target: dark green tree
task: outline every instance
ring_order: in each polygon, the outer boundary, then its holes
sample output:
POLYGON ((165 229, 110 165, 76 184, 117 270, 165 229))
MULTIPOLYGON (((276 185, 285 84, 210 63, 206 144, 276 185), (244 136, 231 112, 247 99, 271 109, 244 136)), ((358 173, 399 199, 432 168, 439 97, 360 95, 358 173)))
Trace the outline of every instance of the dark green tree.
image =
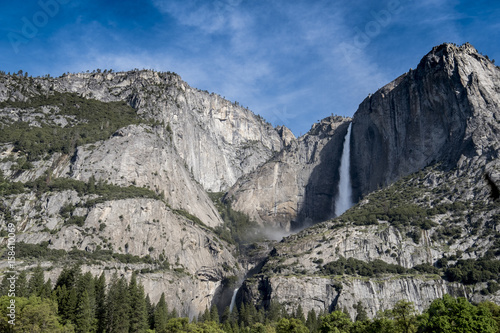
POLYGON ((311 332, 316 332, 318 329, 319 324, 318 322, 318 318, 314 309, 311 309, 308 313, 307 319, 306 322, 306 326, 309 330, 311 332))
POLYGON ((130 303, 131 307, 130 324, 130 328, 129 332, 134 333, 136 332, 141 333, 146 331, 148 325, 147 320, 147 313, 146 300, 143 286, 137 283, 136 273, 134 272, 132 275, 131 280, 129 285, 130 303))
POLYGON ((75 318, 77 303, 77 296, 76 289, 72 287, 68 288, 64 284, 61 286, 57 286, 55 292, 57 302, 58 306, 58 312, 62 319, 64 323, 70 322, 75 323, 76 316, 75 318))
POLYGON ((59 286, 65 285, 67 289, 74 288, 76 288, 77 282, 79 279, 81 275, 81 270, 80 266, 76 265, 72 267, 65 267, 63 270, 60 274, 56 282, 56 288, 59 286))
POLYGON ((96 326, 95 312, 91 305, 90 298, 86 290, 84 290, 82 294, 79 298, 77 309, 75 317, 75 325, 77 333, 88 333, 95 332, 96 326))
POLYGON ((155 332, 158 333, 162 333, 167 332, 167 325, 169 318, 169 314, 167 305, 165 299, 165 295, 166 294, 162 293, 160 299, 157 304, 155 308, 154 319, 154 324, 155 332))
POLYGON ((40 292, 40 297, 43 298, 47 298, 51 297, 52 293, 52 282, 50 278, 44 283, 42 290, 40 292))
POLYGON ((213 305, 210 310, 210 321, 212 321, 216 323, 219 323, 220 319, 219 320, 219 315, 218 311, 217 306, 213 305))
POLYGON ((109 291, 107 297, 107 332, 111 333, 128 332, 130 325, 130 297, 127 283, 124 277, 119 278, 115 272, 110 282, 109 291))
POLYGON ((355 320, 358 321, 364 321, 368 319, 368 315, 365 308, 360 300, 354 307, 356 309, 357 313, 355 320))
POLYGON ((151 302, 149 295, 149 293, 146 297, 146 300, 145 300, 148 317, 148 326, 150 329, 154 329, 154 319, 155 307, 151 302))
POLYGON ((103 333, 106 327, 106 282, 104 272, 98 277, 94 278, 95 296, 95 316, 97 320, 96 329, 97 333, 103 333))
POLYGON ((78 279, 76 289, 77 287, 77 293, 78 303, 83 296, 84 292, 88 293, 87 294, 88 300, 91 310, 95 315, 96 311, 96 296, 95 279, 91 273, 87 272, 86 274, 80 275, 78 279))
POLYGON ((27 272, 24 270, 19 273, 19 274, 17 278, 15 286, 16 290, 16 296, 19 297, 28 297, 29 293, 27 278, 27 272))
POLYGON ((0 285, 0 297, 3 296, 7 296, 9 292, 10 286, 10 282, 8 279, 10 276, 10 274, 4 274, 0 285))
POLYGON ((35 296, 40 297, 44 290, 44 283, 45 285, 44 275, 42 267, 39 264, 34 270, 31 277, 30 277, 28 285, 28 294, 31 296, 35 296))
POLYGON ((205 310, 202 315, 198 317, 198 321, 202 323, 205 322, 207 322, 211 320, 211 316, 210 311, 207 306, 205 309, 205 310))
POLYGON ((275 301, 271 301, 267 312, 267 319, 271 322, 277 322, 280 318, 282 311, 282 307, 279 303, 275 301))
POLYGON ((226 323, 230 321, 231 314, 229 310, 229 306, 226 306, 223 313, 221 317, 221 323, 226 323))
POLYGON ((299 320, 303 323, 307 322, 306 321, 305 315, 302 308, 301 304, 299 304, 294 314, 294 317, 299 320))

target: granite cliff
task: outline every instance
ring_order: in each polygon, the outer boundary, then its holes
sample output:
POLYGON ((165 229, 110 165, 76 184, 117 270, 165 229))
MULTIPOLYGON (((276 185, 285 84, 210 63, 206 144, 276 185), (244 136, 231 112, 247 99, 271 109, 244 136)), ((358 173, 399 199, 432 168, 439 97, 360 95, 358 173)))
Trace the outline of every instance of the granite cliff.
MULTIPOLYGON (((338 218, 320 224, 283 239, 270 255, 260 273, 246 280, 239 298, 245 301, 252 301, 267 307, 270 301, 282 302, 291 310, 300 304, 306 312, 312 309, 319 311, 344 309, 356 318, 355 304, 361 300, 372 318, 378 311, 391 308, 400 299, 411 300, 421 312, 434 299, 446 293, 478 301, 487 298, 500 302, 498 289, 491 294, 485 287, 497 284, 500 249, 500 208, 495 190, 496 184, 500 183, 500 164, 498 157, 500 146, 500 69, 468 44, 461 46, 445 44, 433 49, 416 68, 398 78, 363 101, 352 119, 351 176, 357 205, 338 218), (497 268, 487 272, 477 267, 490 264, 497 268)), ((329 182, 334 171, 322 181, 329 182)), ((298 195, 295 202, 305 202, 298 195)))
POLYGON ((195 315, 218 300, 223 289, 222 282, 226 277, 244 274, 233 255, 235 248, 214 234, 214 228, 225 228, 221 217, 206 191, 221 191, 233 184, 241 176, 253 170, 282 148, 285 141, 284 128, 275 129, 250 111, 218 96, 191 88, 175 74, 136 70, 122 73, 102 72, 70 74, 57 78, 33 78, 21 75, 0 75, 0 121, 3 131, 0 162, 2 195, 0 201, 2 221, 16 223, 20 251, 29 255, 19 259, 20 268, 42 261, 45 268, 55 266, 54 272, 78 257, 95 263, 85 267, 89 271, 116 270, 126 275, 133 268, 143 272, 139 278, 155 303, 163 291, 168 292, 172 305, 184 314, 195 315), (33 258, 32 251, 42 251, 44 255, 33 258), (55 255, 62 258, 56 261, 46 259, 55 255))
POLYGON ((344 308, 355 318, 354 305, 361 301, 371 317, 402 299, 412 300, 420 311, 445 292, 474 300, 491 299, 499 303, 498 275, 494 276, 500 254, 500 210, 498 202, 500 131, 500 69, 469 45, 444 44, 434 48, 416 67, 366 98, 352 118, 331 116, 313 125, 308 133, 298 139, 285 127, 273 127, 247 109, 218 96, 189 87, 177 74, 143 71, 66 74, 58 78, 0 74, 0 219, 16 224, 19 251, 18 269, 30 268, 41 262, 46 269, 46 278, 57 276, 64 265, 84 260, 83 270, 110 275, 116 271, 128 277, 134 269, 154 303, 164 291, 172 307, 193 317, 213 304, 228 306, 234 282, 247 276, 237 295, 237 303, 248 302, 265 307, 277 300, 291 311, 301 304, 304 310, 321 311, 344 308), (268 242, 249 244, 248 249, 234 244, 228 236, 227 211, 220 211, 220 202, 209 199, 223 195, 213 192, 224 192, 224 204, 248 215, 265 230, 273 229, 288 234, 295 229, 305 229, 276 243, 268 242), (348 124, 352 124, 350 154, 354 207, 338 218, 335 214, 335 200, 338 196, 339 168, 348 124))

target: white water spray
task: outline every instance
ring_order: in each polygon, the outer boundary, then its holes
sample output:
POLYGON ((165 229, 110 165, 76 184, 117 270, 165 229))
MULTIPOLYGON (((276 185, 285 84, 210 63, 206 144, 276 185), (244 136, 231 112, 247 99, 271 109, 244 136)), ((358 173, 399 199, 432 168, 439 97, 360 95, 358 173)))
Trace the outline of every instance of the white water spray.
POLYGON ((352 123, 350 123, 348 127, 347 133, 344 139, 343 149, 342 154, 339 172, 340 174, 338 189, 338 192, 335 204, 335 215, 338 216, 342 215, 343 213, 353 205, 352 200, 352 190, 350 174, 350 149, 351 129, 352 123))
POLYGON ((234 289, 233 295, 231 301, 229 310, 231 311, 229 312, 232 312, 235 305, 237 292, 238 292, 239 288, 235 288, 237 289, 234 289))

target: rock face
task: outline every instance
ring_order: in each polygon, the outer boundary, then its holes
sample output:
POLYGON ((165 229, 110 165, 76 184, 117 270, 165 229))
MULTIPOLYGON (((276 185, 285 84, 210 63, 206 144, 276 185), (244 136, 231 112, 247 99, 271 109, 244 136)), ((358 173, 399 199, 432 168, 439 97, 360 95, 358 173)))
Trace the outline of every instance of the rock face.
POLYGON ((352 136, 352 174, 354 191, 357 198, 378 188, 385 186, 402 177, 436 163, 440 163, 446 168, 453 168, 462 156, 469 158, 479 156, 488 161, 492 159, 498 150, 498 129, 500 101, 500 69, 480 54, 469 44, 458 47, 447 43, 434 48, 429 54, 424 57, 416 69, 403 75, 371 95, 362 102, 353 119, 352 136))
POLYGON ((339 178, 338 170, 342 151, 342 144, 350 119, 334 116, 323 119, 320 123, 313 125, 310 131, 299 139, 291 141, 285 149, 254 172, 244 177, 235 184, 228 193, 228 197, 233 200, 233 207, 237 210, 244 212, 260 223, 289 230, 293 227, 301 227, 333 217, 335 209, 335 200, 339 178))
POLYGON ((404 299, 414 303, 416 310, 421 312, 427 308, 433 300, 447 294, 457 297, 466 297, 467 293, 462 285, 447 283, 432 276, 425 279, 412 277, 373 279, 361 279, 353 278, 343 279, 312 276, 306 278, 290 276, 277 276, 258 280, 247 281, 244 287, 245 297, 256 298, 262 297, 268 301, 263 304, 268 305, 270 300, 283 304, 288 312, 293 312, 300 303, 304 311, 314 310, 317 314, 338 309, 346 309, 353 321, 356 317, 357 313, 355 306, 360 301, 366 309, 368 317, 373 318, 380 311, 392 309, 404 294, 404 299))
POLYGON ((224 190, 235 183, 239 177, 253 170, 268 159, 276 151, 282 150, 283 142, 276 130, 269 124, 249 110, 226 100, 217 95, 191 88, 176 75, 146 71, 137 72, 98 74, 70 74, 54 82, 54 90, 75 92, 104 101, 127 100, 135 108, 142 117, 169 125, 172 132, 172 138, 178 153, 196 180, 207 190, 216 192, 224 190))
MULTIPOLYGON (((221 280, 232 275, 243 275, 232 252, 233 248, 216 236, 211 228, 221 226, 222 220, 213 203, 206 194, 206 190, 221 191, 231 185, 241 176, 253 170, 295 137, 285 128, 276 129, 248 110, 219 96, 191 88, 175 74, 149 71, 132 71, 124 73, 67 74, 59 78, 30 78, 0 75, 0 101, 27 102, 37 96, 51 96, 54 92, 71 93, 105 102, 125 101, 136 109, 140 123, 121 128, 105 140, 78 146, 71 155, 57 152, 32 162, 32 167, 17 170, 18 161, 22 161, 22 153, 15 150, 12 142, 0 145, 0 169, 6 180, 25 183, 45 178, 47 184, 55 179, 86 188, 95 183, 111 184, 120 188, 142 188, 157 194, 160 198, 129 197, 123 200, 103 199, 97 204, 91 202, 100 196, 93 194, 83 194, 74 190, 54 189, 42 194, 34 188, 0 198, 0 218, 15 221, 19 234, 18 241, 47 247, 46 251, 71 250, 99 256, 96 264, 86 266, 86 270, 97 271, 112 266, 124 275, 128 269, 119 255, 134 255, 143 264, 131 264, 145 272, 139 276, 154 302, 164 290, 172 300, 172 305, 184 315, 197 314, 218 301, 223 288, 221 280), (102 251, 111 251, 116 258, 107 257, 102 251)), ((51 126, 55 128, 73 126, 77 119, 64 113, 61 106, 47 104, 40 107, 18 106, 0 108, 0 126, 10 126, 16 122, 28 123, 31 127, 51 126)))
POLYGON ((154 189, 157 193, 161 193, 172 208, 183 209, 196 216, 209 226, 214 227, 222 223, 217 211, 201 186, 194 182, 191 174, 185 169, 183 161, 177 154, 176 150, 171 141, 164 139, 168 137, 160 127, 156 133, 148 132, 147 128, 132 125, 117 132, 108 140, 95 144, 83 146, 78 148, 71 164, 62 170, 61 176, 66 175, 78 180, 87 181, 92 176, 97 180, 103 180, 122 186, 134 185, 154 189))
MULTIPOLYGON (((236 297, 264 307, 274 300, 284 303, 289 311, 300 303, 305 312, 346 308, 354 319, 356 314, 353 305, 361 301, 371 316, 403 299, 413 301, 420 310, 445 293, 477 300, 487 298, 500 302, 500 292, 484 296, 487 280, 474 283, 445 277, 444 270, 462 260, 499 260, 500 210, 496 193, 500 180, 500 70, 468 44, 459 47, 446 43, 433 49, 417 67, 363 100, 353 119, 331 116, 312 126, 309 132, 298 139, 285 127, 274 128, 250 111, 213 94, 191 88, 175 74, 144 71, 67 74, 59 78, 32 78, 0 74, 0 127, 4 130, 19 123, 41 129, 40 138, 87 121, 65 113, 65 105, 28 105, 34 97, 75 94, 103 102, 124 101, 135 108, 134 120, 89 143, 72 145, 70 150, 55 150, 29 162, 15 140, 1 140, 0 149, 0 219, 16 223, 19 244, 50 256, 70 261, 76 254, 88 261, 84 271, 124 274, 127 278, 135 269, 154 303, 165 291, 172 307, 191 317, 228 296, 223 283, 252 272, 236 297), (260 224, 286 233, 292 229, 312 226, 277 243, 252 244, 247 252, 254 252, 254 258, 236 258, 234 248, 215 234, 224 230, 223 220, 205 191, 227 191, 225 198, 232 201, 232 208, 246 213, 260 224), (339 217, 334 217, 343 141, 351 122, 351 175, 356 206, 339 217), (346 272, 337 270, 336 263, 344 264, 346 272), (264 262, 260 260, 270 249, 274 247, 264 262)), ((53 278, 63 262, 24 258, 20 268, 42 260, 53 278)), ((109 125, 101 120, 101 131, 109 125)))
MULTIPOLYGON (((271 254, 259 274, 245 282, 240 298, 266 307, 272 299, 283 303, 291 310, 300 304, 305 312, 338 309, 347 309, 353 319, 357 315, 353 306, 360 300, 372 317, 378 311, 390 308, 400 299, 413 301, 421 311, 434 299, 446 293, 483 301, 485 283, 468 283, 449 282, 442 276, 425 274, 422 266, 435 273, 443 262, 452 267, 459 260, 475 260, 482 258, 499 259, 500 251, 497 238, 500 230, 500 208, 495 199, 493 187, 500 181, 500 70, 468 44, 459 47, 445 44, 435 48, 422 60, 417 69, 403 75, 364 100, 352 120, 351 173, 356 199, 366 195, 356 206, 337 219, 311 227, 295 235, 284 238, 271 254), (405 274, 381 273, 380 262, 392 265, 405 274), (366 272, 346 273, 356 265, 356 261, 372 265, 366 272), (346 271, 330 268, 348 258, 346 271), (489 187, 485 175, 491 179, 489 187)), ((500 291, 487 297, 496 302, 500 301, 500 291)))
MULTIPOLYGON (((279 151, 283 146, 283 140, 277 130, 264 120, 236 102, 232 103, 215 94, 191 88, 176 73, 164 73, 145 70, 115 73, 88 73, 68 74, 58 78, 35 78, 28 80, 21 77, 5 76, 0 83, 0 101, 11 100, 25 100, 34 94, 47 94, 53 91, 77 93, 82 96, 106 102, 113 101, 126 101, 136 109, 141 117, 168 126, 169 130, 178 153, 194 177, 206 190, 221 191, 234 184, 239 177, 253 170, 268 159, 275 151, 279 151)), ((286 128, 284 139, 289 140, 290 132, 286 128)))

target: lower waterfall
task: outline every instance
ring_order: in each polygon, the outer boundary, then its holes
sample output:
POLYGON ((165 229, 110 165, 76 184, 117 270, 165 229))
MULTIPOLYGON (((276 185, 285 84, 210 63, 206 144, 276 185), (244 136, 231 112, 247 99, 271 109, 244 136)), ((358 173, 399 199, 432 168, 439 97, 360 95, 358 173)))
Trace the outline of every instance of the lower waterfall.
POLYGON ((235 288, 237 289, 234 289, 233 295, 231 301, 229 309, 231 313, 232 312, 235 305, 236 297, 237 293, 239 289, 240 288, 235 288))

